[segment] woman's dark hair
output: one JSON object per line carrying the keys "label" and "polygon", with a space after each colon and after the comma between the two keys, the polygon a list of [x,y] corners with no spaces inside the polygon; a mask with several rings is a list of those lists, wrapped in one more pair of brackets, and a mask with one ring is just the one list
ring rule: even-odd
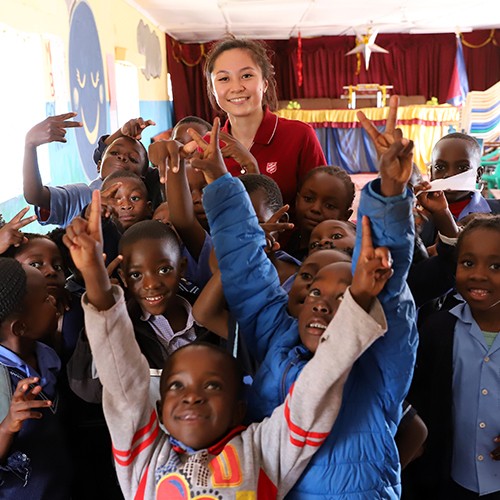
{"label": "woman's dark hair", "polygon": [[275,71],[270,59],[267,46],[263,42],[259,41],[244,39],[237,39],[233,37],[228,37],[217,42],[212,46],[206,57],[205,66],[205,74],[207,85],[207,91],[210,102],[214,109],[219,108],[214,95],[214,89],[211,77],[217,58],[224,52],[234,49],[240,49],[247,50],[254,61],[259,67],[262,73],[263,79],[267,81],[268,86],[266,91],[263,96],[263,104],[267,106],[270,111],[276,111],[278,104],[275,75]]}

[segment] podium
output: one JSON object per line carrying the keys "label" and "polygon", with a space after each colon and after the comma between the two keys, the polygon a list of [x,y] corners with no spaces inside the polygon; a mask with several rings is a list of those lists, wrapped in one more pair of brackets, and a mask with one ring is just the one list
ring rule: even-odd
{"label": "podium", "polygon": [[[356,109],[357,99],[368,99],[375,100],[377,108],[385,107],[387,98],[391,95],[387,91],[393,89],[393,85],[367,84],[354,85],[344,86],[343,89],[347,92],[340,97],[343,99],[348,99],[348,109]],[[370,107],[365,105],[364,107]]]}

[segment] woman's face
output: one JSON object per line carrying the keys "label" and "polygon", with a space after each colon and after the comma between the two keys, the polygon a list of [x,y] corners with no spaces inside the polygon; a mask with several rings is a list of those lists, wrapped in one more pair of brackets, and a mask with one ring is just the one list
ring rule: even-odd
{"label": "woman's face", "polygon": [[251,56],[249,50],[234,48],[221,53],[215,61],[214,67],[211,75],[215,98],[220,108],[226,112],[229,116],[240,117],[250,116],[262,113],[262,106],[263,96],[267,88],[268,83],[263,78],[261,69]]}

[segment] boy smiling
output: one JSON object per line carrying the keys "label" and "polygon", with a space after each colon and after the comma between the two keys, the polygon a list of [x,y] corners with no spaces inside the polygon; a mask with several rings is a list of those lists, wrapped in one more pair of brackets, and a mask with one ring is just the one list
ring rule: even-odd
{"label": "boy smiling", "polygon": [[282,498],[292,486],[314,452],[327,436],[339,411],[343,385],[352,365],[365,349],[385,331],[385,317],[375,297],[381,284],[377,273],[382,265],[379,259],[363,254],[364,258],[330,328],[326,329],[315,356],[299,377],[284,403],[262,424],[254,424],[245,430],[238,425],[243,415],[243,406],[238,394],[240,377],[235,362],[228,354],[213,346],[192,344],[178,350],[166,363],[161,380],[160,419],[168,433],[161,432],[147,393],[149,385],[148,364],[134,339],[132,324],[127,316],[121,290],[111,285],[102,260],[99,191],[93,194],[93,208],[89,221],[78,218],[68,227],[65,240],[74,261],[85,280],[87,291],[83,301],[89,340],[104,389],[104,410],[112,437],[119,481],[126,498],[190,499],[195,498],[225,499],[248,498]]}

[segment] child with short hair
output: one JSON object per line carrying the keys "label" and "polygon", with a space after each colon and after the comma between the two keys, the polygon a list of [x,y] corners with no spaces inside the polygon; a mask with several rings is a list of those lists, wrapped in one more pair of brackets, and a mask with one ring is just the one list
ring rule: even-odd
{"label": "child with short hair", "polygon": [[[481,165],[481,147],[474,137],[461,133],[451,133],[441,138],[435,145],[432,152],[430,175],[430,181],[443,179],[472,170],[475,172],[476,182],[480,182],[483,169]],[[457,221],[473,212],[490,213],[491,207],[480,192],[467,190],[460,191],[445,191],[445,195],[452,213]],[[426,223],[421,234],[422,239],[427,246],[435,244],[436,231],[432,223]]]}
{"label": "child with short hair", "polygon": [[0,476],[2,497],[24,500],[43,499],[47,498],[69,500],[72,475],[72,466],[66,441],[61,412],[63,405],[58,396],[58,379],[61,363],[55,351],[40,341],[57,328],[57,313],[54,299],[48,294],[46,281],[41,272],[31,266],[22,264],[14,259],[1,257],[0,263],[0,364]]}
{"label": "child with short hair", "polygon": [[335,249],[342,250],[351,256],[353,252],[356,238],[356,227],[353,222],[333,219],[329,219],[320,223],[312,230],[309,242],[309,255],[321,249]]}
{"label": "child with short hair", "polygon": [[429,430],[429,435],[423,456],[409,466],[407,481],[404,485],[405,498],[418,499],[422,498],[485,499],[499,499],[500,447],[498,404],[500,381],[500,233],[500,216],[484,216],[476,218],[467,225],[459,236],[457,247],[456,290],[456,306],[448,310],[443,310],[428,317],[419,329],[420,339],[416,369],[408,399],[417,407]]}
{"label": "child with short hair", "polygon": [[110,174],[117,170],[129,170],[139,175],[145,175],[148,170],[148,159],[146,150],[140,141],[135,138],[144,127],[154,123],[150,121],[140,123],[138,119],[131,120],[112,136],[113,140],[107,145],[104,153],[97,163],[97,171],[99,176],[89,184],[79,183],[62,186],[43,186],[39,170],[36,149],[40,145],[56,141],[66,143],[65,135],[67,128],[83,126],[80,122],[71,121],[77,114],[73,112],[49,117],[36,125],[27,133],[23,166],[23,183],[24,195],[27,202],[35,206],[35,210],[40,225],[54,224],[64,227],[76,216],[80,214],[83,208],[90,202],[92,190],[100,188],[103,180]]}
{"label": "child with short hair", "polygon": [[148,192],[145,184],[141,177],[130,171],[117,171],[109,175],[103,182],[101,190],[106,191],[118,184],[119,186],[110,198],[105,202],[109,205],[112,219],[117,225],[119,229],[123,232],[134,224],[141,221],[151,218],[152,212],[151,203],[148,199]]}
{"label": "child with short hair", "polygon": [[[296,382],[285,403],[266,421],[244,430],[239,424],[245,410],[239,394],[240,380],[239,367],[229,354],[210,345],[191,344],[178,350],[165,364],[161,382],[161,397],[157,417],[147,395],[148,382],[148,365],[134,340],[132,326],[126,314],[121,291],[110,284],[101,260],[99,194],[96,190],[93,201],[96,206],[89,221],[77,218],[68,229],[66,241],[75,262],[85,279],[87,290],[84,302],[90,342],[104,387],[104,408],[112,436],[119,480],[126,498],[148,498],[169,499],[180,494],[186,498],[207,495],[222,499],[231,499],[240,494],[258,498],[283,498],[330,429],[338,413],[344,381],[354,361],[384,330],[383,313],[374,298],[383,279],[376,274],[381,266],[380,260],[372,255],[365,255],[352,286],[339,310],[336,320],[324,335],[315,357]],[[167,433],[159,428],[159,420]]]}
{"label": "child with short hair", "polygon": [[350,177],[342,168],[334,166],[323,166],[314,168],[307,173],[299,186],[295,204],[296,231],[291,236],[286,247],[288,253],[302,261],[307,254],[310,236],[312,231],[319,223],[329,219],[334,219],[347,221],[353,212],[351,208],[355,194],[355,187]]}
{"label": "child with short hair", "polygon": [[187,116],[178,121],[172,130],[171,139],[179,142],[184,145],[192,141],[191,137],[187,132],[188,128],[191,128],[197,131],[201,136],[205,136],[209,132],[212,130],[212,125],[208,122],[196,116]]}
{"label": "child with short hair", "polygon": [[[390,333],[386,338],[375,343],[355,365],[347,381],[346,393],[348,397],[330,435],[290,494],[290,498],[302,498],[306,495],[364,495],[368,497],[396,498],[400,495],[399,458],[394,439],[412,372],[416,349],[415,306],[405,282],[413,251],[412,194],[405,187],[410,175],[413,143],[404,139],[398,134],[381,159],[381,178],[365,186],[360,204],[359,215],[370,214],[375,244],[388,244],[394,263],[394,275],[388,282],[380,296],[389,319]],[[263,251],[263,235],[252,212],[246,195],[238,181],[228,175],[214,179],[209,167],[217,163],[217,149],[212,143],[208,146],[197,136],[197,142],[204,151],[205,160],[192,159],[192,166],[203,170],[210,185],[204,190],[204,204],[212,231],[226,298],[249,348],[260,367],[251,386],[257,396],[252,399],[253,410],[263,418],[282,402],[297,376],[317,347],[322,334],[341,303],[345,300],[349,279],[339,263],[328,266],[318,273],[297,321],[286,313],[286,297],[279,284],[276,273]],[[363,223],[363,233],[369,232],[369,222]],[[368,249],[357,246],[357,253]],[[234,255],[240,257],[236,266]],[[349,209],[347,201],[342,207]]]}
{"label": "child with short hair", "polygon": [[129,309],[138,342],[142,351],[150,363],[151,368],[161,369],[166,359],[178,348],[195,340],[200,332],[195,323],[189,303],[177,294],[179,283],[185,267],[185,260],[182,256],[179,241],[174,231],[165,224],[151,220],[138,223],[134,225],[124,233],[120,241],[119,252],[123,259],[120,265],[119,274],[126,288],[126,293],[129,299]]}
{"label": "child with short hair", "polygon": [[290,315],[297,318],[301,307],[304,303],[309,291],[310,286],[320,270],[328,265],[338,262],[343,262],[352,263],[352,257],[348,254],[342,251],[335,249],[319,249],[308,256],[302,263],[296,275],[291,279],[287,280],[282,286],[288,293],[288,311]]}

